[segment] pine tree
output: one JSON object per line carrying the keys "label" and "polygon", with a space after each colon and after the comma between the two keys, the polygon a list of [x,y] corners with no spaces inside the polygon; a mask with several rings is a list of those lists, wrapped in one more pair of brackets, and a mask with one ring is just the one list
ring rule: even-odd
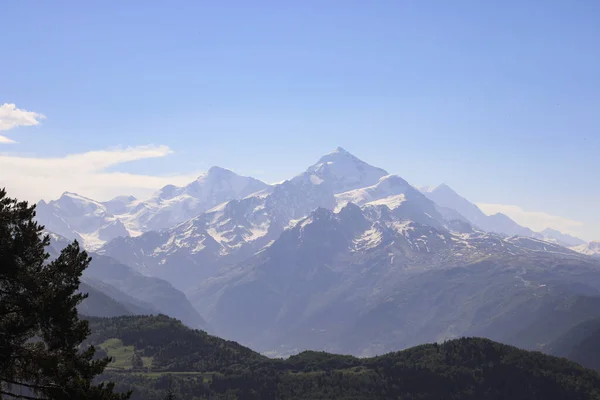
{"label": "pine tree", "polygon": [[175,400],[176,398],[173,392],[172,387],[172,377],[170,374],[168,377],[168,384],[167,395],[165,398],[165,400]]}
{"label": "pine tree", "polygon": [[135,369],[142,369],[143,367],[143,361],[140,355],[136,353],[135,352],[132,356],[132,367]]}
{"label": "pine tree", "polygon": [[175,400],[176,398],[174,394],[171,390],[169,390],[166,397],[165,396],[165,400]]}
{"label": "pine tree", "polygon": [[[91,260],[85,252],[81,251],[76,241],[65,248],[55,261],[48,262],[49,256],[45,250],[51,241],[48,235],[43,236],[43,227],[34,221],[36,207],[7,197],[5,189],[0,189],[0,398],[47,399],[118,400],[130,398],[130,393],[115,395],[113,383],[94,385],[92,380],[103,371],[110,359],[93,360],[94,348],[81,349],[81,344],[90,333],[87,321],[79,320],[76,306],[88,296],[78,293],[81,275]],[[32,395],[16,394],[24,390]]]}

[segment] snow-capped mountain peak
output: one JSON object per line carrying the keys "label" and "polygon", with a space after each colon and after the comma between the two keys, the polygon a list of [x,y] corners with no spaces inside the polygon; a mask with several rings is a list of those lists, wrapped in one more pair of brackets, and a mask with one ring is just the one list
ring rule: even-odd
{"label": "snow-capped mountain peak", "polygon": [[57,233],[71,240],[75,239],[81,242],[88,249],[96,249],[107,241],[119,236],[129,236],[129,232],[125,227],[107,208],[104,204],[72,192],[65,192],[59,199],[48,202],[40,201],[36,208],[37,220],[45,226],[47,230]]}
{"label": "snow-capped mountain peak", "polygon": [[343,148],[339,146],[331,153],[334,154],[332,153],[336,153],[351,154],[348,151]]}
{"label": "snow-capped mountain peak", "polygon": [[315,184],[325,183],[331,186],[334,193],[341,193],[350,190],[373,185],[382,177],[388,175],[387,171],[371,165],[361,160],[344,149],[339,147],[332,152],[321,157],[317,163],[309,167],[305,173],[311,177],[311,181]]}
{"label": "snow-capped mountain peak", "polygon": [[268,190],[270,186],[254,178],[241,176],[229,170],[215,166],[184,187],[168,185],[159,190],[148,200],[137,200],[131,196],[120,196],[103,203],[66,191],[59,199],[48,203],[40,202],[38,206],[38,220],[51,230],[68,238],[82,241],[88,249],[95,249],[118,236],[137,236],[147,231],[169,228],[192,218],[220,204],[233,199],[242,199],[257,192]]}
{"label": "snow-capped mountain peak", "polygon": [[206,172],[198,176],[196,180],[188,185],[189,186],[194,185],[194,183],[202,183],[211,182],[226,181],[234,179],[239,176],[232,171],[218,166],[211,166]]}
{"label": "snow-capped mountain peak", "polygon": [[194,217],[224,202],[234,199],[242,199],[254,193],[267,189],[269,185],[250,177],[241,176],[225,168],[213,166],[205,173],[200,175],[197,179],[185,186],[179,187],[172,185],[167,185],[155,193],[150,199],[138,202],[132,212],[127,215],[122,216],[127,226],[132,230],[143,232],[168,228]]}
{"label": "snow-capped mountain peak", "polygon": [[236,175],[234,172],[228,169],[217,166],[211,166],[203,176],[213,176],[221,177],[226,175],[231,176]]}
{"label": "snow-capped mountain peak", "polygon": [[71,192],[64,192],[59,199],[54,202],[57,204],[66,205],[76,205],[80,207],[88,207],[100,209],[105,211],[104,206],[100,203],[94,200],[78,194]]}

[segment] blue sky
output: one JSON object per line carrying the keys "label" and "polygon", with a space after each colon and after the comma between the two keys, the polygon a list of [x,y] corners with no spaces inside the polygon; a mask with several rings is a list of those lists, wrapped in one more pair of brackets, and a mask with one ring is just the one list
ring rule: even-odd
{"label": "blue sky", "polygon": [[[1,126],[0,184],[29,199],[51,198],[65,190],[82,191],[91,196],[107,197],[121,191],[145,192],[167,181],[180,183],[215,164],[271,182],[291,177],[339,145],[365,160],[398,174],[417,186],[445,182],[473,202],[488,204],[486,211],[521,209],[534,226],[545,218],[555,226],[590,239],[600,239],[600,186],[595,178],[600,170],[600,74],[600,23],[600,1],[373,1],[328,0],[324,1],[79,1],[37,2],[25,1],[5,3],[0,14],[0,103],[46,116],[35,126],[22,122],[37,116],[19,114],[19,124]],[[88,162],[90,157],[96,162],[75,178],[49,173]]]}

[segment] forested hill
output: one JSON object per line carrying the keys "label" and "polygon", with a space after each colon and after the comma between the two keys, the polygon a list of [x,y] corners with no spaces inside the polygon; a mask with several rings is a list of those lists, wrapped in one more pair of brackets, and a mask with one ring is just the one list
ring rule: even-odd
{"label": "forested hill", "polygon": [[125,346],[131,346],[144,357],[152,357],[152,371],[218,371],[230,366],[240,365],[247,366],[254,362],[267,360],[267,358],[235,342],[225,340],[209,335],[203,331],[190,329],[177,320],[163,315],[156,316],[125,316],[109,318],[87,318],[92,332],[85,343],[100,344],[110,339],[120,339]]}
{"label": "forested hill", "polygon": [[304,352],[285,360],[266,358],[234,342],[223,340],[200,331],[191,330],[176,320],[161,316],[132,316],[90,319],[92,334],[87,342],[97,345],[116,359],[104,377],[115,381],[120,389],[134,388],[134,399],[162,399],[170,386],[178,399],[281,399],[407,399],[434,400],[447,399],[498,400],[541,399],[600,400],[600,375],[567,360],[515,348],[484,339],[474,338],[459,339],[440,344],[426,344],[403,351],[365,359],[317,352]]}

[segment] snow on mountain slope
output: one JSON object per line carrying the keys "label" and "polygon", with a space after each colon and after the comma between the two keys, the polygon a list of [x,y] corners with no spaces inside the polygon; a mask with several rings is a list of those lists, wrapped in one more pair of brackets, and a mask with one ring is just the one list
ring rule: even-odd
{"label": "snow on mountain slope", "polygon": [[571,247],[571,249],[579,253],[590,256],[596,257],[600,257],[600,241],[593,241],[586,244]]}
{"label": "snow on mountain slope", "polygon": [[224,202],[234,199],[241,199],[257,192],[268,189],[268,185],[254,178],[241,176],[229,170],[215,166],[210,168],[206,173],[201,175],[198,179],[183,187],[178,187],[171,185],[165,186],[153,195],[150,199],[133,203],[130,212],[119,216],[130,229],[143,232],[168,228],[191,218]]}
{"label": "snow on mountain slope", "polygon": [[[215,276],[201,281],[199,287],[188,292],[190,297],[199,309],[215,321],[222,333],[239,338],[244,336],[244,332],[258,334],[265,309],[262,301],[274,291],[284,296],[287,292],[290,307],[297,301],[296,297],[305,295],[298,292],[294,282],[303,285],[308,278],[308,286],[301,290],[314,291],[315,296],[324,285],[335,284],[344,285],[346,279],[341,277],[333,282],[333,276],[346,273],[351,276],[365,268],[374,268],[376,264],[382,278],[387,275],[387,282],[393,280],[392,267],[401,265],[405,272],[422,266],[410,263],[418,254],[431,260],[439,257],[440,246],[450,245],[461,246],[464,240],[458,237],[456,245],[450,240],[451,235],[431,227],[396,218],[387,206],[364,206],[363,210],[350,202],[336,213],[324,208],[319,208],[280,235],[273,243],[253,256],[242,261],[235,267],[224,270]],[[261,304],[255,312],[259,319],[243,328],[245,317],[230,314],[231,310],[225,303],[241,310],[245,307],[241,304],[233,306],[234,297],[251,308],[258,300]],[[234,287],[265,278],[266,288],[239,293]],[[284,326],[294,313],[293,309],[283,306],[281,322]],[[372,252],[378,252],[377,262],[364,263],[358,261]],[[229,315],[221,319],[218,314],[222,311]],[[268,331],[271,323],[261,326]],[[320,301],[315,298],[314,308]],[[238,323],[231,319],[242,318]],[[278,307],[278,299],[272,307]]]}
{"label": "snow on mountain slope", "polygon": [[228,170],[212,166],[208,171],[193,182],[184,187],[166,186],[153,195],[150,199],[142,201],[130,196],[120,196],[103,203],[72,193],[65,193],[60,199],[48,202],[41,201],[38,205],[38,221],[47,226],[48,230],[58,233],[68,238],[80,240],[86,249],[95,250],[116,237],[137,236],[146,231],[170,228],[228,200],[241,199],[259,191],[268,191],[270,186],[253,178],[240,176]]}
{"label": "snow on mountain slope", "polygon": [[[401,218],[385,205],[365,205],[361,207],[350,203],[336,212],[319,208],[284,232],[269,246],[214,276],[202,281],[196,289],[188,291],[188,296],[218,333],[264,351],[285,348],[312,348],[364,354],[373,345],[398,349],[416,340],[438,340],[486,328],[496,316],[519,309],[518,301],[530,301],[561,274],[571,274],[566,265],[582,263],[584,275],[572,274],[573,279],[586,282],[597,273],[598,265],[592,265],[588,259],[560,246],[531,238],[510,238],[488,233],[459,234]],[[593,284],[600,288],[600,278],[596,277]],[[510,293],[518,293],[512,305]],[[497,287],[489,292],[490,282]],[[513,321],[511,330],[520,326]],[[374,327],[364,334],[365,326]],[[378,315],[386,309],[385,317]]]}
{"label": "snow on mountain slope", "polygon": [[[276,239],[294,221],[304,218],[317,208],[334,209],[336,205],[335,192],[360,185],[376,185],[387,173],[360,160],[343,149],[338,148],[333,152],[322,157],[317,163],[293,178],[239,200],[231,200],[174,227],[162,232],[149,232],[136,238],[118,239],[106,245],[100,251],[136,268],[142,272],[167,279],[179,288],[185,290],[197,285],[198,281],[214,274],[221,268],[240,261],[258,251]],[[435,205],[409,186],[408,191],[430,205],[429,212],[435,214]],[[431,219],[418,207],[409,204],[407,207],[399,207],[398,213],[411,212],[412,207],[418,210],[425,220]],[[403,181],[400,177],[391,177],[380,182],[381,187]]]}
{"label": "snow on mountain slope", "polygon": [[42,200],[36,205],[36,217],[38,222],[44,225],[47,230],[54,232],[71,240],[79,240],[86,249],[96,249],[106,242],[120,236],[129,236],[129,232],[121,222],[112,214],[108,211],[106,206],[91,199],[72,193],[66,192],[57,200],[46,202]]}
{"label": "snow on mountain slope", "polygon": [[333,209],[336,201],[329,185],[316,184],[310,179],[311,174],[304,173],[290,180],[274,186],[269,190],[256,193],[240,200],[231,200],[171,228],[159,232],[151,231],[134,238],[119,238],[105,245],[99,252],[113,257],[145,274],[160,277],[169,281],[177,287],[184,290],[196,285],[199,281],[217,272],[219,268],[240,260],[259,250],[279,236],[292,220],[302,218],[318,207],[328,207]]}
{"label": "snow on mountain slope", "polygon": [[230,200],[241,200],[254,194],[264,200],[263,208],[267,209],[277,229],[282,229],[291,220],[300,218],[320,206],[333,208],[336,204],[332,194],[360,187],[375,184],[380,177],[387,175],[385,171],[365,163],[343,149],[339,148],[324,156],[302,174],[280,184],[271,186],[253,178],[240,176],[228,170],[218,167],[212,167],[195,181],[183,187],[169,185],[156,192],[149,200],[137,200],[129,196],[120,196],[103,204],[68,192],[61,199],[49,203],[39,202],[39,220],[51,230],[71,239],[81,240],[87,249],[94,250],[116,237],[123,236],[138,236],[144,232],[170,228]]}
{"label": "snow on mountain slope", "polygon": [[358,205],[362,205],[371,202],[387,198],[391,196],[400,195],[416,196],[421,198],[425,197],[403,179],[396,175],[387,175],[380,178],[374,185],[357,189],[335,195],[338,202],[338,207],[350,202]]}
{"label": "snow on mountain slope", "polygon": [[447,229],[453,229],[449,221],[465,219],[463,217],[449,213],[443,214],[444,210],[399,176],[395,175],[388,175],[383,177],[374,185],[368,187],[357,189],[336,195],[337,205],[337,210],[350,202],[359,205],[384,205],[394,212],[397,217],[407,220],[410,220],[438,228],[444,227]]}

